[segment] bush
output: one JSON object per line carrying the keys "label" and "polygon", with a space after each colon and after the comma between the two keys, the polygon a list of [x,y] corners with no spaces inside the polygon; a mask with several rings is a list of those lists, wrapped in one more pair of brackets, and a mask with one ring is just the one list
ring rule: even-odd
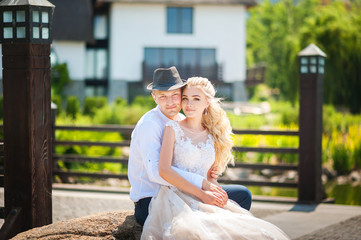
{"label": "bush", "polygon": [[115,105],[120,106],[127,106],[127,101],[123,98],[116,98],[115,101]]}
{"label": "bush", "polygon": [[298,124],[299,122],[299,113],[298,109],[290,107],[285,109],[284,110],[281,115],[281,120],[284,125],[289,126],[287,125]]}
{"label": "bush", "polygon": [[137,96],[134,100],[133,99],[132,106],[137,105],[150,109],[151,109],[157,106],[152,96],[150,95],[148,96]]}
{"label": "bush", "polygon": [[336,173],[340,174],[340,175],[349,173],[352,168],[352,164],[353,165],[350,158],[348,150],[344,144],[338,144],[336,145],[335,145],[332,151],[333,164],[333,168],[338,172]]}
{"label": "bush", "polygon": [[84,109],[83,111],[84,115],[88,115],[89,116],[94,117],[96,110],[104,107],[107,103],[107,98],[105,97],[86,97],[84,103]]}
{"label": "bush", "polygon": [[74,121],[77,117],[77,116],[80,112],[80,105],[79,101],[76,96],[71,96],[67,98],[66,110],[65,108],[65,110],[67,115],[70,116]]}
{"label": "bush", "polygon": [[62,110],[62,99],[60,95],[53,95],[51,96],[51,100],[55,105],[56,103],[57,109],[57,114],[61,114]]}
{"label": "bush", "polygon": [[61,64],[57,64],[51,68],[51,84],[52,92],[56,95],[63,95],[63,91],[66,85],[71,82],[68,70],[66,62]]}

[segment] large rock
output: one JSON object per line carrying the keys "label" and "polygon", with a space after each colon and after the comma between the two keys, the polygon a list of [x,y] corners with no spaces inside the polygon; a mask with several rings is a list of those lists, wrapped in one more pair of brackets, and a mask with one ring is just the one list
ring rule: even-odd
{"label": "large rock", "polygon": [[142,228],[136,221],[134,215],[134,211],[129,210],[127,211],[120,211],[104,213],[63,221],[62,221],[45,226],[33,229],[19,234],[13,238],[13,240],[34,239],[52,240],[59,239],[89,239],[94,240],[99,239],[140,239]]}

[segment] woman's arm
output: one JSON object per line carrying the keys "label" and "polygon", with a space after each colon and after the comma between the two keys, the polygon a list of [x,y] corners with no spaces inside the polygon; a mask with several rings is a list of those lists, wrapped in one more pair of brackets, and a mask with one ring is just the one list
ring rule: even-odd
{"label": "woman's arm", "polygon": [[175,133],[171,127],[167,126],[164,131],[162,147],[161,148],[159,160],[159,175],[165,180],[174,186],[181,190],[199,198],[203,202],[209,204],[220,206],[223,206],[223,195],[219,192],[208,191],[204,191],[189,182],[181,176],[175,171],[171,168],[173,156],[175,137]]}

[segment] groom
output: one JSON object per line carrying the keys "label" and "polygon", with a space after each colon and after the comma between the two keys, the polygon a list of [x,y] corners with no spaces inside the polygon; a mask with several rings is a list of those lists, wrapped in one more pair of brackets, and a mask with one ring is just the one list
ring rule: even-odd
{"label": "groom", "polygon": [[[166,123],[170,120],[180,121],[186,117],[179,113],[181,106],[181,88],[186,85],[186,81],[181,79],[175,66],[168,68],[159,68],[154,71],[153,82],[147,86],[147,90],[152,90],[152,96],[157,105],[157,107],[149,111],[141,117],[132,133],[131,138],[130,150],[128,168],[128,177],[131,185],[130,194],[130,198],[135,204],[135,217],[138,223],[143,225],[148,215],[148,209],[151,199],[158,191],[160,185],[171,185],[159,176],[158,167],[159,156],[162,142],[163,132]],[[229,198],[236,202],[242,207],[249,210],[251,205],[251,195],[249,191],[246,187],[238,185],[225,185],[221,191],[224,192],[225,199]],[[171,167],[183,177],[184,181],[188,181],[204,191],[211,198],[215,198],[217,187],[206,179],[199,175],[182,170],[175,167]]]}

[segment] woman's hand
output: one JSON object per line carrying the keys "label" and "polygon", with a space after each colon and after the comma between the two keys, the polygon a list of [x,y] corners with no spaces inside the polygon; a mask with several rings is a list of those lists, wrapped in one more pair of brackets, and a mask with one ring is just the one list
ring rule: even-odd
{"label": "woman's hand", "polygon": [[[212,183],[204,179],[202,185],[202,190],[212,192],[210,193],[215,193],[215,194],[221,201],[222,207],[226,204],[228,200],[228,196],[226,192],[218,185]],[[214,203],[213,205],[215,205]]]}
{"label": "woman's hand", "polygon": [[218,193],[220,192],[204,191],[204,194],[202,198],[201,196],[201,201],[206,204],[214,205],[222,208],[225,204],[223,200],[222,194]]}

